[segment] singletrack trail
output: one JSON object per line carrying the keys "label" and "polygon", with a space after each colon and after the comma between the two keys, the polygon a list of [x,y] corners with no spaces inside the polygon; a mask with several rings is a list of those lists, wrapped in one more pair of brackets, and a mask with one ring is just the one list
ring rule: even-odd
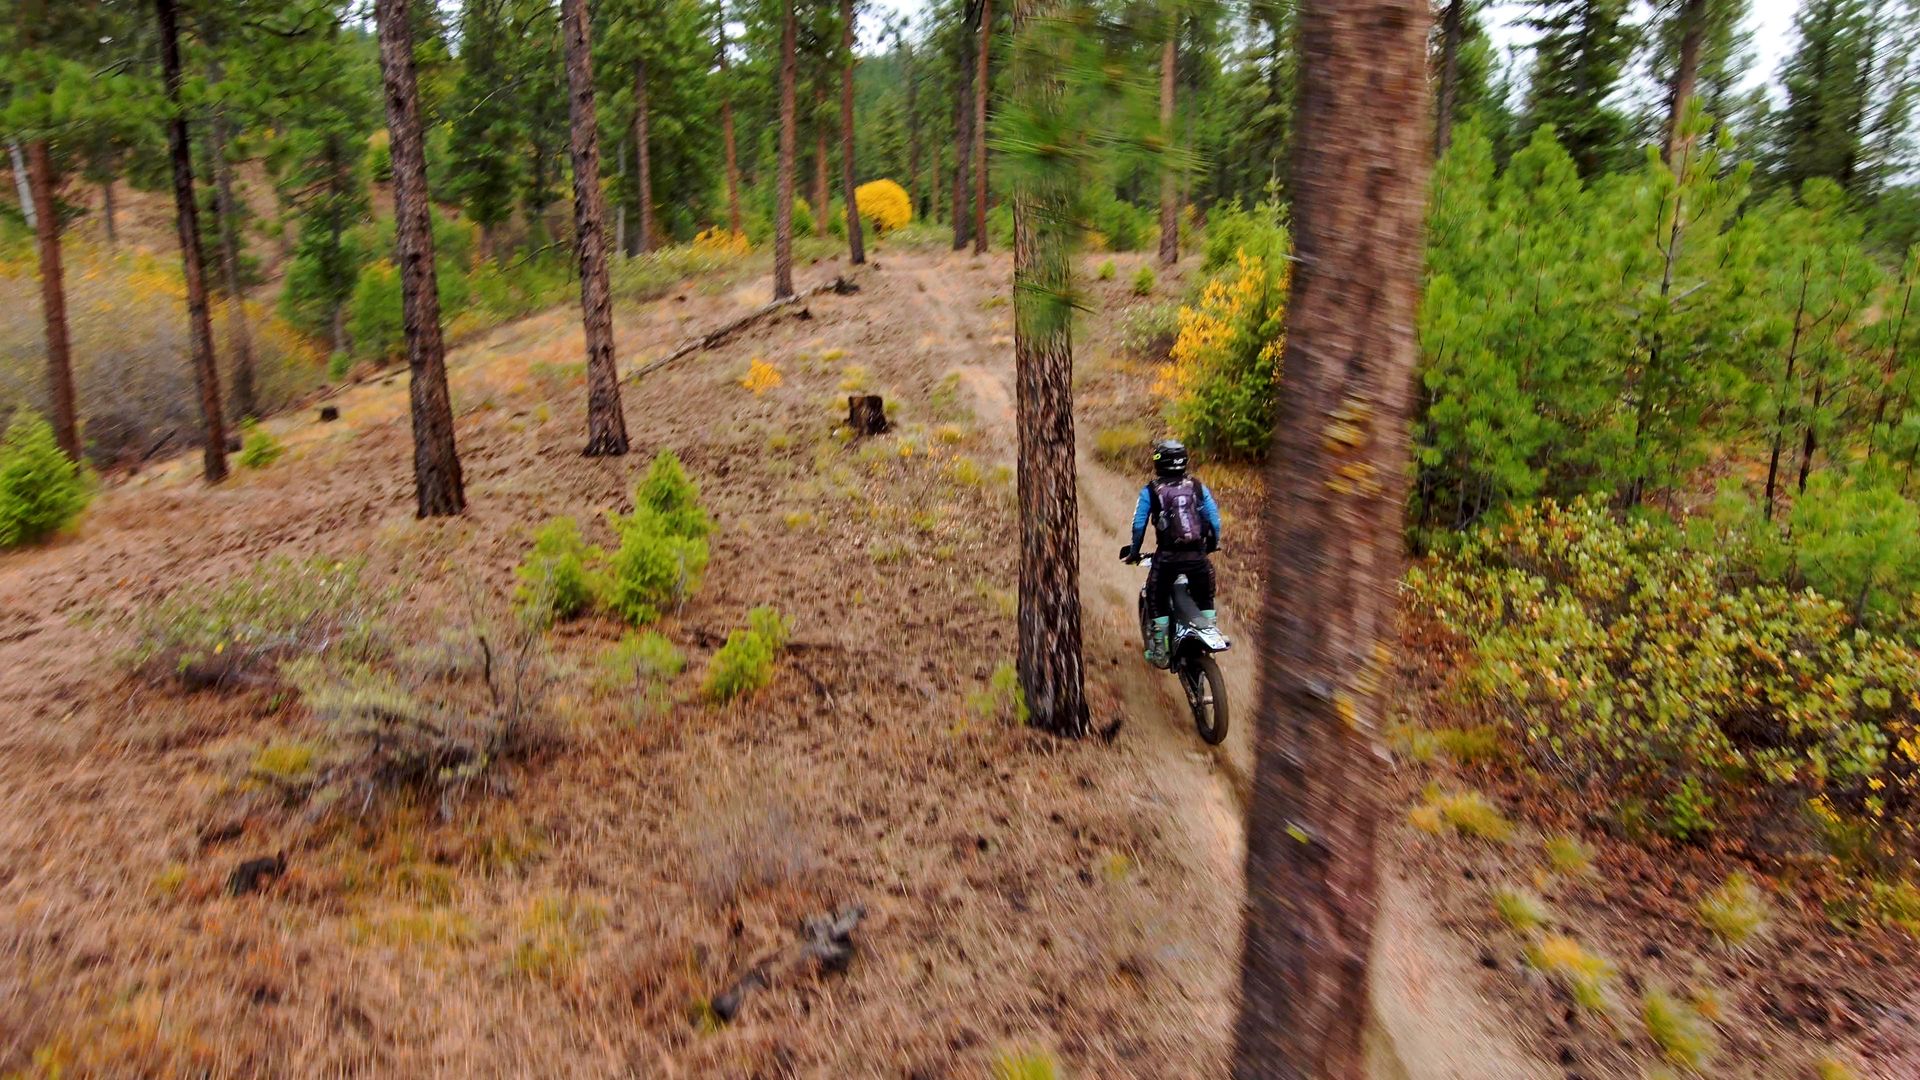
{"label": "singletrack trail", "polygon": [[[1233,730],[1219,749],[1198,741],[1173,678],[1142,663],[1134,605],[1143,572],[1118,562],[1139,482],[1082,453],[1079,463],[1083,631],[1096,722],[1125,721],[1115,742],[1072,745],[977,719],[961,702],[1013,648],[1004,602],[1015,578],[1005,488],[941,479],[961,455],[1012,468],[1015,440],[1010,260],[882,247],[852,296],[822,296],[624,388],[636,453],[626,461],[581,459],[578,311],[565,306],[498,329],[453,351],[448,364],[471,509],[457,522],[413,520],[404,370],[340,391],[336,424],[303,409],[265,423],[291,450],[285,463],[208,490],[188,455],[110,485],[72,538],[0,558],[0,1012],[27,1018],[0,1038],[0,1066],[40,1045],[88,1045],[140,1025],[124,1002],[168,1010],[171,1025],[139,1045],[141,1070],[207,1059],[207,1071],[406,1075],[986,1075],[1001,1052],[1046,1047],[1076,1076],[1224,1075],[1233,1021],[1257,648],[1252,610],[1223,609]],[[463,590],[508,593],[531,526],[563,512],[590,524],[622,502],[656,446],[680,452],[719,522],[708,581],[691,611],[665,627],[692,655],[673,711],[641,725],[580,700],[581,749],[516,775],[514,797],[472,806],[472,820],[398,816],[359,839],[313,837],[274,812],[219,816],[233,768],[290,722],[251,701],[154,693],[125,674],[129,618],[169,589],[212,586],[271,556],[364,558],[410,613],[459,610]],[[1430,914],[1422,887],[1386,867],[1376,971],[1378,1076],[1419,1080],[1546,1077],[1476,988],[1471,957]],[[796,922],[841,897],[871,904],[862,960],[841,980],[768,992],[731,1028],[691,1031],[685,1017]],[[787,787],[801,792],[772,807],[807,849],[800,876],[714,912],[696,892],[706,816],[758,814]],[[752,605],[771,602],[795,616],[803,649],[762,696],[740,706],[705,707],[696,688],[705,652]],[[618,309],[620,360],[639,362],[765,301],[764,275],[741,282],[688,282],[657,301]],[[582,944],[577,977],[550,984],[501,976],[530,910],[577,893],[611,914]],[[879,389],[924,442],[845,447],[828,434],[852,384]],[[218,884],[231,861],[285,844],[295,868],[283,893],[234,900]],[[524,831],[541,839],[514,872],[466,877],[457,853]],[[583,665],[622,628],[590,624],[556,631],[556,647]],[[763,398],[738,384],[750,356],[780,364],[787,383]],[[1116,348],[1114,319],[1090,320],[1083,357]],[[410,874],[445,875],[447,895],[423,907]],[[188,876],[177,895],[156,894],[155,876],[175,866]],[[797,273],[803,287],[845,267],[809,266]],[[1252,543],[1251,522],[1229,522],[1229,543]],[[1115,286],[1104,302],[1114,314],[1134,300]],[[349,875],[334,862],[383,858]],[[8,980],[16,960],[37,978]]]}

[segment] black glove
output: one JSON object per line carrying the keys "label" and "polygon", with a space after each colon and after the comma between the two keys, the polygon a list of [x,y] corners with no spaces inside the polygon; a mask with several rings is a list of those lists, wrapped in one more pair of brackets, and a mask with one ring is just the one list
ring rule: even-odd
{"label": "black glove", "polygon": [[1121,560],[1131,565],[1137,565],[1140,561],[1140,552],[1133,545],[1129,545],[1122,548],[1121,553]]}
{"label": "black glove", "polygon": [[1208,554],[1216,553],[1219,549],[1219,537],[1215,534],[1210,534],[1207,536],[1205,549]]}

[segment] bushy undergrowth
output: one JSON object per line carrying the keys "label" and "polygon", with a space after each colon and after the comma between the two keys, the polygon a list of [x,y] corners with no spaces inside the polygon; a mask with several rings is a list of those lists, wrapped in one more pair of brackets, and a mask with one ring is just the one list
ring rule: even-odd
{"label": "bushy undergrowth", "polygon": [[1233,268],[1207,282],[1196,305],[1180,308],[1178,336],[1156,382],[1155,393],[1166,400],[1168,418],[1175,433],[1195,449],[1220,458],[1255,459],[1263,457],[1269,444],[1284,345],[1283,327],[1288,284],[1286,266],[1241,252]]}
{"label": "bushy undergrowth", "polygon": [[380,618],[384,603],[362,585],[359,563],[316,558],[302,561],[280,558],[261,563],[240,577],[212,589],[196,585],[182,586],[138,613],[130,662],[151,677],[176,680],[190,688],[218,688],[272,680],[281,662],[323,654],[358,661],[372,656],[381,640]]}
{"label": "bushy undergrowth", "polygon": [[249,420],[242,424],[243,437],[241,450],[237,458],[242,467],[256,470],[268,468],[284,454],[286,447],[271,433],[253,421]]}
{"label": "bushy undergrowth", "polygon": [[23,409],[15,412],[0,443],[0,549],[37,542],[67,526],[85,508],[91,497],[90,483],[83,470],[60,450],[49,424],[34,412]]}
{"label": "bushy undergrowth", "polygon": [[791,623],[770,606],[760,606],[748,612],[748,627],[730,632],[726,642],[711,658],[702,689],[710,698],[723,701],[758,690],[771,681],[775,658],[787,643],[791,630]]}
{"label": "bushy undergrowth", "polygon": [[905,189],[892,179],[878,179],[858,186],[855,190],[855,204],[858,208],[863,222],[877,235],[883,235],[908,225],[913,220],[912,203]]}
{"label": "bushy undergrowth", "polygon": [[698,500],[698,489],[686,475],[675,455],[662,450],[634,491],[634,511],[627,515],[610,514],[609,520],[620,541],[608,559],[602,600],[608,609],[634,625],[649,623],[697,589],[708,560],[707,534],[711,525]]}
{"label": "bushy undergrowth", "polygon": [[1843,604],[1810,591],[1757,582],[1724,533],[1685,545],[1672,527],[1650,518],[1622,519],[1595,502],[1539,503],[1467,536],[1456,553],[1424,562],[1408,575],[1415,610],[1453,632],[1464,660],[1454,702],[1486,717],[1534,770],[1613,804],[1620,818],[1662,816],[1652,823],[1677,838],[1697,837],[1725,820],[1765,820],[1794,832],[1847,838],[1846,854],[1885,858],[1912,852],[1920,820],[1920,655],[1908,642],[1855,626]]}

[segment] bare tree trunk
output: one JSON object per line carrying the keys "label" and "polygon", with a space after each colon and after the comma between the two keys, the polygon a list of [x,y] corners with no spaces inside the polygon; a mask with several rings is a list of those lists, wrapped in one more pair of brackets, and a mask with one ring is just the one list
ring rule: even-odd
{"label": "bare tree trunk", "polygon": [[852,0],[841,0],[842,46],[845,55],[841,83],[841,133],[842,177],[850,265],[862,265],[866,262],[861,222],[855,192],[857,179],[854,134],[854,12]]}
{"label": "bare tree trunk", "polygon": [[1458,90],[1458,56],[1464,24],[1464,0],[1449,0],[1442,17],[1441,30],[1441,57],[1434,143],[1434,156],[1438,157],[1445,154],[1450,145]]}
{"label": "bare tree trunk", "polygon": [[1669,91],[1669,111],[1666,140],[1663,149],[1663,159],[1672,161],[1681,138],[1681,127],[1688,99],[1693,96],[1706,20],[1706,0],[1685,0],[1680,16],[1684,27],[1678,60]]}
{"label": "bare tree trunk", "polygon": [[39,209],[35,219],[47,353],[47,376],[54,434],[62,450],[74,461],[81,460],[82,448],[79,435],[69,333],[65,302],[61,231],[48,145],[45,140],[35,139],[27,147],[30,199]]}
{"label": "bare tree trunk", "polygon": [[109,248],[117,247],[116,183],[112,176],[101,182],[102,210],[102,219],[105,241]]}
{"label": "bare tree trunk", "polygon": [[779,300],[794,295],[792,271],[792,216],[795,184],[796,122],[795,0],[783,0],[780,72],[780,126],[777,171],[777,194],[775,210],[775,244],[773,298]]}
{"label": "bare tree trunk", "polygon": [[990,85],[990,51],[992,31],[992,0],[982,0],[978,60],[974,80],[975,104],[972,136],[974,199],[973,248],[977,255],[989,250],[986,222],[988,182],[987,169],[987,107]]}
{"label": "bare tree trunk", "polygon": [[739,187],[739,175],[731,98],[731,89],[728,79],[727,41],[723,17],[719,27],[718,63],[722,86],[721,111],[730,231],[736,234],[744,233]]}
{"label": "bare tree trunk", "polygon": [[1430,19],[1426,0],[1305,0],[1300,15],[1302,71],[1292,166],[1297,255],[1266,509],[1268,575],[1262,614],[1261,692],[1254,785],[1247,829],[1247,915],[1233,1073],[1235,1077],[1358,1080],[1376,891],[1377,728],[1395,633],[1395,587],[1401,573],[1405,483],[1428,164],[1426,42]]}
{"label": "bare tree trunk", "polygon": [[[233,414],[237,420],[258,416],[255,364],[240,267],[240,251],[237,230],[238,204],[234,194],[232,168],[226,157],[229,134],[224,111],[217,110],[211,120],[209,150],[215,182],[215,202],[223,277],[227,295],[229,341],[233,359]],[[224,76],[217,64],[213,75],[217,83]]]}
{"label": "bare tree trunk", "polygon": [[656,235],[651,177],[650,134],[650,109],[647,85],[647,70],[645,58],[636,61],[634,72],[634,89],[635,115],[633,123],[633,137],[636,149],[637,193],[640,211],[639,234],[637,238],[637,251],[641,254],[651,253]]}
{"label": "bare tree trunk", "polygon": [[167,126],[175,205],[188,312],[190,345],[204,428],[203,475],[209,483],[222,481],[227,475],[224,421],[201,256],[201,246],[185,107],[181,99],[182,77],[177,21],[176,0],[155,0],[168,113]]}
{"label": "bare tree trunk", "polygon": [[28,228],[34,229],[38,228],[35,200],[31,190],[27,169],[19,142],[10,140],[8,145],[14,179],[23,219]]}
{"label": "bare tree trunk", "polygon": [[828,229],[830,195],[829,190],[829,151],[826,125],[820,121],[825,98],[824,90],[816,83],[814,90],[813,126],[815,141],[812,191],[814,230],[816,236],[825,236]]}
{"label": "bare tree trunk", "polygon": [[923,207],[921,201],[921,147],[918,128],[917,89],[917,76],[911,46],[903,43],[905,57],[906,107],[906,121],[909,159],[908,180],[908,192],[915,219],[923,217]]}
{"label": "bare tree trunk", "polygon": [[[630,257],[637,253],[628,246],[630,233],[627,224],[627,208],[623,199],[616,206],[614,212],[615,216],[614,235],[612,250]],[[616,188],[624,188],[627,169],[628,145],[624,139],[618,144],[617,155]]]}
{"label": "bare tree trunk", "polygon": [[[952,250],[964,251],[972,241],[970,205],[971,188],[972,126],[974,112],[973,91],[974,57],[964,54],[959,66],[959,84],[954,107],[954,125],[955,133],[953,183],[951,206],[953,233]],[[970,20],[978,16],[978,5],[969,1],[967,16]]]}
{"label": "bare tree trunk", "polygon": [[1178,19],[1177,15],[1170,16],[1167,37],[1163,47],[1161,65],[1160,121],[1163,161],[1161,171],[1159,260],[1162,265],[1173,266],[1179,258],[1179,187],[1177,174],[1170,161],[1175,145],[1175,109]]}
{"label": "bare tree trunk", "polygon": [[465,507],[463,476],[457,453],[440,321],[431,214],[407,0],[376,0],[375,14],[390,147],[396,232],[396,257],[401,277],[404,331],[407,345],[417,517],[459,515]]}
{"label": "bare tree trunk", "polygon": [[[562,0],[562,15],[569,89],[576,239],[579,260],[583,322],[587,353],[588,413],[588,440],[583,452],[588,457],[625,455],[629,449],[614,351],[610,287],[604,221],[604,199],[599,180],[598,130],[595,115],[590,36],[586,0]],[[650,221],[643,216],[642,233],[649,232]],[[643,181],[643,215],[648,204]]]}
{"label": "bare tree trunk", "polygon": [[[1078,572],[1079,551],[1074,420],[1072,412],[1072,277],[1070,208],[1075,167],[1062,159],[1038,160],[1017,175],[1013,197],[1016,394],[1020,534],[1017,672],[1033,725],[1071,738],[1086,734],[1089,722],[1085,696]],[[1028,112],[1057,119],[1064,105],[1062,58],[1041,44],[1030,50],[1017,48],[1014,93]],[[1048,18],[1060,0],[1021,0],[1014,13],[1016,41],[1035,19]]]}

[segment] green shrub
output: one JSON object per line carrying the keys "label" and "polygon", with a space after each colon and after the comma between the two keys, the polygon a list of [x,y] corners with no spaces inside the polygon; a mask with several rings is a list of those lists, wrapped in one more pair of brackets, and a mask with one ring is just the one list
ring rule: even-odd
{"label": "green shrub", "polygon": [[176,678],[193,688],[227,686],[271,673],[280,662],[303,656],[324,655],[363,658],[372,654],[378,641],[381,603],[362,588],[359,564],[316,558],[301,562],[280,558],[261,563],[243,576],[218,587],[184,585],[140,612],[136,620],[136,642],[129,660],[152,677]]}
{"label": "green shrub", "polygon": [[1843,484],[1824,473],[1816,476],[1807,491],[1795,501],[1791,515],[1791,546],[1796,567],[1805,580],[1824,595],[1846,605],[1856,620],[1897,618],[1920,584],[1920,509],[1893,488],[1858,484]]}
{"label": "green shrub", "polygon": [[967,703],[969,710],[982,719],[1004,719],[1024,726],[1030,718],[1030,710],[1019,682],[1017,670],[1013,663],[1002,662],[996,666],[984,687],[968,694]]}
{"label": "green shrub", "polygon": [[326,373],[328,381],[337,383],[343,381],[351,371],[353,363],[352,355],[345,351],[338,351],[331,354],[328,359]]}
{"label": "green shrub", "polygon": [[591,567],[601,554],[585,543],[575,518],[563,516],[554,518],[535,531],[531,550],[514,571],[520,582],[516,588],[516,602],[525,614],[541,623],[573,617],[584,611],[592,601],[594,589]]}
{"label": "green shrub", "polygon": [[1699,912],[1702,923],[1722,941],[1734,947],[1745,945],[1763,930],[1768,920],[1768,905],[1758,886],[1744,873],[1736,872],[1700,901]]}
{"label": "green shrub", "polygon": [[1654,987],[1646,992],[1642,1005],[1642,1018],[1652,1039],[1671,1063],[1686,1069],[1697,1071],[1704,1067],[1716,1047],[1712,1028],[1698,1011],[1664,991]]}
{"label": "green shrub", "polygon": [[1593,872],[1593,854],[1590,848],[1574,836],[1561,835],[1549,838],[1543,846],[1550,868],[1557,873],[1582,877]]}
{"label": "green shrub", "polygon": [[1242,254],[1235,268],[1206,284],[1196,305],[1181,308],[1179,331],[1154,389],[1167,402],[1167,417],[1175,433],[1193,448],[1223,458],[1262,459],[1271,443],[1273,415],[1280,379],[1288,280],[1285,265]]}
{"label": "green shrub", "polygon": [[1209,213],[1204,239],[1202,269],[1209,273],[1233,266],[1240,253],[1260,259],[1270,266],[1281,266],[1290,253],[1290,243],[1285,218],[1285,206],[1271,193],[1268,198],[1244,208],[1238,199],[1225,205],[1216,207]]}
{"label": "green shrub", "polygon": [[238,456],[240,466],[250,469],[265,469],[278,460],[285,452],[284,444],[250,418],[242,423],[243,438],[241,451]]}
{"label": "green shrub", "polygon": [[1910,689],[1920,683],[1920,653],[1904,641],[1856,628],[1842,604],[1812,593],[1756,583],[1715,544],[1682,545],[1672,527],[1652,517],[1619,518],[1600,503],[1582,500],[1563,506],[1548,501],[1521,509],[1466,536],[1456,552],[1418,564],[1406,578],[1414,612],[1455,633],[1465,661],[1450,692],[1500,726],[1533,771],[1574,781],[1682,837],[1696,837],[1719,821],[1749,820],[1777,806],[1809,806],[1821,821],[1860,832],[1859,849],[1887,856],[1912,850],[1920,822],[1920,709]]}
{"label": "green shrub", "polygon": [[791,626],[773,607],[763,606],[752,610],[748,615],[749,627],[732,631],[724,645],[711,658],[702,691],[711,699],[723,701],[758,690],[771,681],[775,657],[785,645]]}
{"label": "green shrub", "polygon": [[1114,280],[1117,274],[1117,267],[1115,261],[1109,258],[1101,262],[1098,267],[1096,273],[1097,280],[1104,281]]}
{"label": "green shrub", "polygon": [[710,554],[705,539],[711,525],[698,500],[698,491],[672,452],[662,450],[633,492],[634,510],[629,516],[610,515],[610,521],[621,541],[608,562],[602,598],[608,608],[634,625],[655,621],[667,606],[677,604],[697,589]]}
{"label": "green shrub", "polygon": [[677,456],[672,451],[662,450],[653,459],[647,473],[635,488],[633,495],[635,506],[651,510],[659,515],[665,527],[677,535],[689,537],[705,537],[710,529],[710,522],[699,502],[699,490],[686,474]]}
{"label": "green shrub", "polygon": [[1138,207],[1115,196],[1111,190],[1101,189],[1090,194],[1087,221],[1089,230],[1098,234],[1097,242],[1107,250],[1125,252],[1140,250],[1157,234],[1156,214],[1154,210]]}
{"label": "green shrub", "polygon": [[1501,888],[1496,890],[1493,897],[1495,910],[1509,927],[1522,934],[1530,933],[1547,923],[1548,914],[1545,904],[1537,894],[1523,889]]}
{"label": "green shrub", "polygon": [[665,636],[655,631],[627,632],[617,644],[608,647],[598,658],[601,671],[600,686],[607,690],[616,690],[636,684],[675,678],[685,667],[685,656]]}
{"label": "green shrub", "polygon": [[17,409],[0,444],[0,549],[37,542],[61,530],[75,519],[91,500],[90,484],[82,468],[61,451],[49,424],[34,411]]}
{"label": "green shrub", "polygon": [[1134,295],[1143,297],[1151,295],[1154,290],[1157,280],[1155,272],[1150,265],[1142,265],[1132,279],[1131,288]]}
{"label": "green shrub", "polygon": [[365,266],[359,273],[349,306],[348,329],[352,337],[354,353],[358,356],[383,363],[404,355],[403,300],[399,272],[391,262],[383,259]]}

